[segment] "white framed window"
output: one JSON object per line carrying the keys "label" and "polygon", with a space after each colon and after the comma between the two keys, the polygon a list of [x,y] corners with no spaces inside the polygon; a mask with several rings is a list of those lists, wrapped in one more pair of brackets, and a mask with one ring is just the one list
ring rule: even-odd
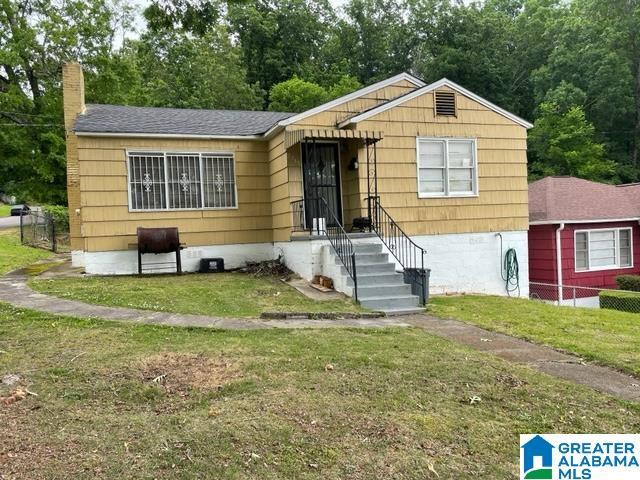
{"label": "white framed window", "polygon": [[418,194],[419,198],[448,196],[452,197],[461,196],[474,196],[478,193],[477,178],[476,139],[435,138],[417,137],[417,166]]}
{"label": "white framed window", "polygon": [[169,210],[221,209],[237,208],[237,196],[234,159],[233,154],[208,152],[204,153],[184,152],[133,152],[127,152],[127,163],[129,198],[129,210],[134,211]]}
{"label": "white framed window", "polygon": [[575,267],[575,272],[624,268],[633,268],[632,227],[625,228],[581,230],[576,230],[574,235]]}

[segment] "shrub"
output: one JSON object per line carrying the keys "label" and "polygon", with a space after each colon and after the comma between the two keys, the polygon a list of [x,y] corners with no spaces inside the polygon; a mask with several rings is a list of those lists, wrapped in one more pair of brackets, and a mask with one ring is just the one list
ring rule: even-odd
{"label": "shrub", "polygon": [[640,292],[640,275],[620,275],[616,277],[616,281],[618,288],[622,290],[635,291]]}
{"label": "shrub", "polygon": [[68,231],[69,227],[69,217],[68,208],[63,206],[55,205],[46,205],[42,207],[44,212],[52,218],[55,223],[56,229],[60,231]]}
{"label": "shrub", "polygon": [[635,313],[640,313],[640,293],[635,293],[616,291],[602,291],[599,295],[600,308],[611,309]]}

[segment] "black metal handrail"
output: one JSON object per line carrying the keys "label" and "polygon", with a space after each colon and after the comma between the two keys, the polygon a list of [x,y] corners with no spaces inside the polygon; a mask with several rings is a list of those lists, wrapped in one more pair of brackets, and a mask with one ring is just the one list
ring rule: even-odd
{"label": "black metal handrail", "polygon": [[310,229],[306,227],[305,212],[305,203],[303,199],[291,202],[292,222],[292,232],[302,232]]}
{"label": "black metal handrail", "polygon": [[426,301],[427,294],[426,289],[427,279],[425,267],[424,258],[426,251],[412,240],[400,227],[384,208],[380,203],[379,197],[370,195],[367,199],[369,216],[371,220],[371,227],[383,243],[404,269],[406,278],[408,273],[412,283],[414,283],[419,287],[423,301]]}
{"label": "black metal handrail", "polygon": [[[317,202],[316,212],[319,212],[318,219],[313,227],[317,235],[325,234],[333,249],[351,277],[353,281],[354,300],[358,301],[358,291],[356,261],[355,248],[353,243],[334,213],[329,207],[327,201],[322,197],[309,200]],[[324,218],[324,224],[321,223]]]}
{"label": "black metal handrail", "polygon": [[402,266],[404,268],[417,268],[424,269],[424,256],[426,252],[423,248],[418,245],[406,234],[381,205],[378,197],[368,197],[372,228],[378,236]]}

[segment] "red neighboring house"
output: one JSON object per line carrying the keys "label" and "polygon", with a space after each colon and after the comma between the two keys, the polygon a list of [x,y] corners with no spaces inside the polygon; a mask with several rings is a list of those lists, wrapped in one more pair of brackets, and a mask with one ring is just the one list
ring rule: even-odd
{"label": "red neighboring house", "polygon": [[529,184],[529,208],[530,228],[528,236],[529,244],[529,281],[570,286],[616,288],[615,277],[622,274],[640,274],[640,184],[610,185],[569,177],[548,177]]}

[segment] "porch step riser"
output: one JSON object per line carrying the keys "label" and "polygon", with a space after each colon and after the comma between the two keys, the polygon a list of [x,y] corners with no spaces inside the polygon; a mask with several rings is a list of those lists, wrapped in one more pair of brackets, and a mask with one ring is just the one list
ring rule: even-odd
{"label": "porch step riser", "polygon": [[[356,251],[356,262],[357,266],[364,265],[380,264],[384,264],[389,263],[388,254],[384,253],[362,254]],[[334,260],[336,264],[340,265],[342,262],[339,257],[335,256]]]}
{"label": "porch step riser", "polygon": [[[358,287],[358,300],[363,307],[373,310],[387,312],[392,315],[410,314],[422,311],[419,297],[411,294],[411,286],[405,283],[403,274],[395,272],[396,263],[390,260],[388,253],[383,253],[383,244],[379,243],[354,244],[356,255],[356,268]],[[347,270],[336,253],[332,250],[333,267],[336,275],[341,275],[343,283],[353,297],[353,287],[354,283]]]}
{"label": "porch step riser", "polygon": [[[381,273],[379,274],[391,273],[395,273],[395,264],[387,263],[383,264],[360,265],[356,264],[356,272],[359,277],[361,273],[362,274],[374,274]],[[348,271],[342,264],[340,261],[340,266],[342,275],[349,275]]]}
{"label": "porch step riser", "polygon": [[379,298],[359,299],[362,306],[373,310],[381,310],[383,311],[391,309],[408,309],[417,308],[419,305],[419,298],[416,296],[405,296],[407,297],[384,298]]}
{"label": "porch step riser", "polygon": [[354,246],[356,254],[363,253],[361,254],[376,253],[382,253],[382,245],[377,243],[371,243],[361,244],[355,243]]}
{"label": "porch step riser", "polygon": [[[404,283],[403,274],[391,273],[390,274],[370,275],[364,275],[358,274],[357,277],[359,287],[369,286],[386,285],[403,285]],[[353,280],[350,276],[347,279],[347,285],[353,287]]]}
{"label": "porch step riser", "polygon": [[358,290],[358,296],[360,300],[362,300],[373,297],[379,297],[383,296],[387,297],[392,296],[407,296],[411,295],[411,286],[405,283],[393,285],[381,285],[377,282],[372,286],[365,286],[359,285]]}

